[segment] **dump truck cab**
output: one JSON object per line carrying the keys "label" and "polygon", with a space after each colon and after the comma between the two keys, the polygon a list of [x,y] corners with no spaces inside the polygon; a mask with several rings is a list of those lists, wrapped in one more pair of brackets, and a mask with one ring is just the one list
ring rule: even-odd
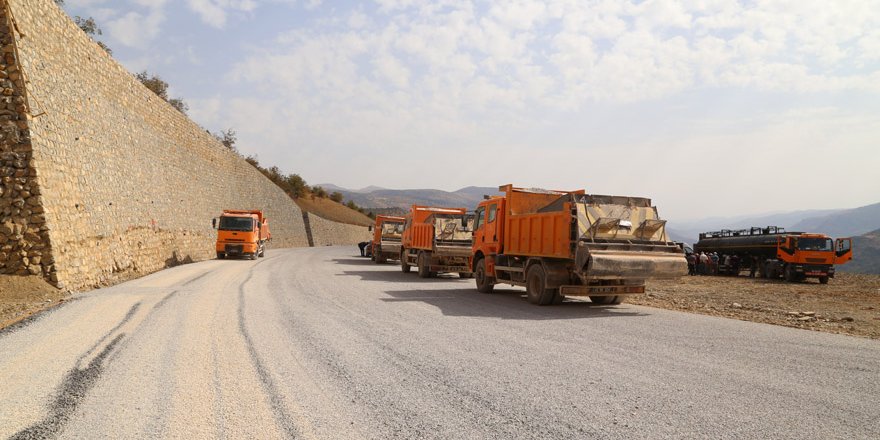
{"label": "dump truck cab", "polygon": [[260,210],[224,210],[222,214],[217,218],[212,219],[212,227],[217,228],[216,254],[218,259],[223,259],[229,257],[248,257],[252,259],[264,256],[266,244],[271,238],[268,221]]}
{"label": "dump truck cab", "polygon": [[529,301],[541,305],[558,303],[566,296],[589,296],[594,303],[619,303],[624,295],[644,293],[646,279],[675,278],[685,274],[687,267],[683,249],[667,238],[665,230],[665,220],[661,220],[648,198],[586,194],[584,190],[566,191],[516,188],[507,184],[498,189],[506,195],[487,198],[476,207],[475,214],[473,260],[477,289],[482,292],[491,292],[494,285],[502,283],[526,287]]}
{"label": "dump truck cab", "polygon": [[372,228],[373,237],[371,242],[372,254],[372,260],[378,264],[386,262],[388,260],[398,260],[400,257],[401,243],[404,227],[405,217],[378,215]]}

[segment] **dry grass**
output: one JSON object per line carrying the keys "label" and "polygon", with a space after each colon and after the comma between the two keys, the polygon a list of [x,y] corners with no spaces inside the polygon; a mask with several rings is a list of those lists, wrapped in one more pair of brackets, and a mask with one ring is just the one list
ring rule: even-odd
{"label": "dry grass", "polygon": [[368,226],[374,224],[373,220],[367,216],[329,199],[321,198],[317,198],[312,199],[309,195],[301,198],[295,199],[296,203],[305,211],[319,216],[326,219],[338,222],[363,226]]}

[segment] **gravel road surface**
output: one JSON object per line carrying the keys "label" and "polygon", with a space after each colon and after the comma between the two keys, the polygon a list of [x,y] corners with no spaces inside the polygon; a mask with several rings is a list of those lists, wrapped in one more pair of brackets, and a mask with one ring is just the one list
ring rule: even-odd
{"label": "gravel road surface", "polygon": [[522,289],[503,288],[496,294],[477,294],[472,281],[453,276],[422,280],[392,264],[378,265],[354,255],[353,247],[271,250],[259,261],[216,260],[176,267],[124,284],[83,294],[69,303],[0,332],[0,438],[457,438],[880,438],[880,341],[629,305],[593,307],[588,301],[570,300],[559,306],[539,307],[526,303]]}

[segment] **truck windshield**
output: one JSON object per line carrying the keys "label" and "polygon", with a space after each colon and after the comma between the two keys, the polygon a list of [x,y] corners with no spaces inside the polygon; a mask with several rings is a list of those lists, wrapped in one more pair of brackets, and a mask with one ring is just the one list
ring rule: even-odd
{"label": "truck windshield", "polygon": [[821,251],[833,251],[833,243],[832,239],[828,238],[809,238],[800,237],[798,240],[798,250]]}
{"label": "truck windshield", "polygon": [[386,222],[382,224],[382,237],[401,237],[403,230],[403,223],[398,223]]}
{"label": "truck windshield", "polygon": [[242,217],[225,217],[221,216],[218,229],[228,231],[252,231],[254,223],[252,218]]}

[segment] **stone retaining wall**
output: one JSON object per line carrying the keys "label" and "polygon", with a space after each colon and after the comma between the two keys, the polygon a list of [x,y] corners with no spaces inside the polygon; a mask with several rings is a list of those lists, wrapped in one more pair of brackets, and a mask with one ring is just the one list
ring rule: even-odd
{"label": "stone retaining wall", "polygon": [[370,233],[367,227],[334,222],[320,217],[310,213],[306,213],[314,246],[345,245],[354,245],[362,241],[366,241],[370,240]]}
{"label": "stone retaining wall", "polygon": [[170,265],[213,257],[215,234],[209,221],[225,208],[264,210],[271,223],[274,247],[307,246],[301,210],[283,191],[192,121],[152,93],[88,37],[50,0],[2,0],[0,24],[3,60],[0,69],[0,273],[41,273],[61,288],[82,289],[161,269]]}

